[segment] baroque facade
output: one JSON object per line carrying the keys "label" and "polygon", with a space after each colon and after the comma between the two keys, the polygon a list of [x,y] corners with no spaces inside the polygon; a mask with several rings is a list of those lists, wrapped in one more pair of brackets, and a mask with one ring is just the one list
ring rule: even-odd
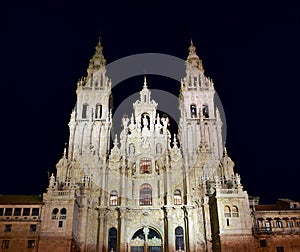
{"label": "baroque facade", "polygon": [[[248,193],[242,187],[240,175],[234,172],[234,164],[223,145],[221,115],[214,103],[215,90],[212,80],[205,76],[201,60],[196,53],[196,47],[191,43],[186,63],[186,76],[182,79],[179,97],[180,120],[178,126],[178,134],[171,135],[168,126],[168,118],[159,114],[157,110],[159,105],[151,95],[146,78],[141,85],[140,98],[132,104],[134,113],[130,117],[124,116],[122,120],[122,132],[111,140],[112,120],[111,104],[112,90],[112,83],[106,73],[106,61],[99,41],[84,78],[80,79],[77,85],[77,101],[69,123],[70,134],[68,146],[56,166],[57,172],[49,177],[49,185],[40,204],[38,235],[32,248],[26,248],[44,252],[87,251],[93,252],[104,251],[136,252],[143,251],[207,251],[270,251],[263,247],[261,227],[267,222],[258,222],[261,211],[249,205]],[[299,239],[300,219],[300,206],[296,206],[293,213],[295,231],[293,235]],[[294,247],[300,249],[299,241],[294,243]],[[2,246],[10,247],[2,236],[5,241]]]}

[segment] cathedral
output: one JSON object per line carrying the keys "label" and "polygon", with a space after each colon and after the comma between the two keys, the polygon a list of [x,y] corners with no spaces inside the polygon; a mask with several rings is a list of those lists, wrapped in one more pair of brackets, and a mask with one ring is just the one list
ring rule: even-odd
{"label": "cathedral", "polygon": [[[124,116],[122,120],[122,132],[112,137],[112,82],[107,74],[106,61],[102,52],[100,40],[91,59],[87,71],[87,76],[77,81],[77,100],[69,122],[69,142],[56,166],[56,172],[49,177],[49,184],[40,204],[36,201],[21,201],[24,206],[5,208],[0,199],[3,219],[0,212],[0,221],[17,221],[13,212],[20,208],[18,221],[23,218],[24,209],[35,209],[37,220],[28,212],[28,217],[23,221],[35,221],[36,238],[28,236],[28,250],[3,250],[10,247],[11,241],[7,234],[1,235],[3,251],[108,252],[116,251],[125,252],[162,252],[187,251],[191,252],[278,251],[300,251],[300,203],[281,199],[277,208],[259,206],[256,198],[250,198],[242,185],[240,175],[234,171],[234,164],[223,145],[222,127],[223,125],[220,113],[214,102],[215,91],[213,81],[205,75],[201,60],[197,55],[195,47],[192,42],[189,48],[185,66],[185,76],[180,83],[179,102],[178,110],[180,115],[177,134],[171,134],[168,124],[168,117],[159,113],[159,105],[151,94],[146,76],[140,86],[140,97],[132,104],[133,112],[131,116]],[[276,226],[276,215],[281,208],[285,209],[285,217],[294,222],[289,227],[293,232],[284,235],[296,235],[291,238],[274,238],[274,229],[289,228],[283,218],[280,228]],[[294,249],[282,249],[292,243]],[[267,211],[273,211],[274,216],[270,219]],[[12,209],[10,215],[6,215],[7,209]]]}
{"label": "cathedral", "polygon": [[106,74],[106,61],[102,53],[102,47],[99,43],[87,69],[87,76],[77,83],[77,101],[69,123],[70,133],[68,149],[57,164],[57,174],[51,176],[48,189],[44,196],[43,223],[41,230],[39,247],[41,251],[67,251],[70,246],[75,251],[204,251],[218,250],[222,239],[231,243],[238,234],[238,243],[252,239],[252,223],[247,193],[243,189],[239,175],[234,172],[233,163],[227,153],[223,151],[222,124],[220,113],[214,104],[214,86],[212,81],[205,76],[201,60],[196,53],[195,46],[191,44],[186,62],[186,76],[182,79],[179,97],[179,106],[180,116],[177,135],[172,135],[168,129],[168,118],[161,115],[156,111],[159,105],[151,95],[146,78],[141,85],[140,97],[133,105],[134,113],[129,117],[123,117],[121,134],[111,139],[112,117],[110,99],[112,82]]}

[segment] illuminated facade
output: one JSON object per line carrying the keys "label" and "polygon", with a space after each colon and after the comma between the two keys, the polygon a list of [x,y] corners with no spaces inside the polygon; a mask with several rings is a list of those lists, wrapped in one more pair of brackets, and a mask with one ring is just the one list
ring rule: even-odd
{"label": "illuminated facade", "polygon": [[[47,192],[44,196],[43,222],[39,246],[42,251],[58,250],[60,245],[63,252],[70,246],[79,251],[171,251],[205,251],[218,250],[222,240],[233,239],[238,235],[240,244],[242,240],[248,243],[252,238],[252,222],[247,194],[242,187],[239,175],[234,173],[233,164],[227,153],[223,153],[222,124],[220,114],[214,103],[215,92],[212,80],[205,76],[201,61],[196,53],[195,46],[191,44],[186,62],[186,76],[182,79],[179,100],[180,118],[178,136],[169,134],[168,119],[157,113],[158,105],[152,97],[146,79],[141,86],[140,97],[133,105],[134,113],[130,118],[124,117],[122,121],[123,131],[113,139],[113,147],[110,148],[112,120],[110,99],[112,83],[106,74],[106,62],[102,53],[102,47],[99,41],[87,71],[87,77],[79,80],[77,88],[77,101],[69,123],[70,131],[68,150],[58,163],[56,176],[52,175]],[[66,210],[66,218],[61,220],[60,211]]]}
{"label": "illuminated facade", "polygon": [[[205,76],[202,62],[197,55],[195,46],[191,44],[186,62],[186,76],[182,79],[179,100],[180,117],[177,135],[171,135],[168,129],[168,118],[159,114],[157,110],[159,105],[151,95],[146,78],[141,85],[140,98],[132,104],[134,112],[130,117],[124,116],[122,120],[122,132],[111,140],[112,118],[111,110],[112,84],[106,73],[106,61],[102,53],[100,41],[87,69],[87,76],[79,80],[77,87],[77,101],[69,123],[70,134],[68,147],[56,166],[57,172],[49,177],[49,185],[41,203],[40,223],[36,249],[43,252],[88,251],[92,252],[105,251],[137,252],[144,251],[188,251],[192,252],[205,251],[269,251],[262,248],[256,218],[258,211],[251,210],[247,193],[243,188],[239,174],[234,172],[234,164],[223,147],[221,115],[214,102],[215,89],[212,80]],[[299,210],[295,210],[295,229],[299,238],[298,220],[300,215]],[[299,242],[294,246],[299,249]]]}

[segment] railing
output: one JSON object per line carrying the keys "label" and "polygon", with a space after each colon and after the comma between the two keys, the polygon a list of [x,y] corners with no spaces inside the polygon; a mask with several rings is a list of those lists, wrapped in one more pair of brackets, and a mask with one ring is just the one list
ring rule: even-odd
{"label": "railing", "polygon": [[272,228],[270,227],[254,227],[253,230],[255,234],[268,234],[272,233]]}
{"label": "railing", "polygon": [[12,220],[27,221],[25,220],[29,221],[36,220],[34,221],[40,220],[40,217],[38,216],[0,216],[0,220]]}
{"label": "railing", "polygon": [[254,227],[253,230],[255,234],[271,234],[269,233],[278,234],[299,234],[300,236],[300,228],[298,227]]}
{"label": "railing", "polygon": [[221,194],[238,194],[238,189],[218,189],[217,192]]}

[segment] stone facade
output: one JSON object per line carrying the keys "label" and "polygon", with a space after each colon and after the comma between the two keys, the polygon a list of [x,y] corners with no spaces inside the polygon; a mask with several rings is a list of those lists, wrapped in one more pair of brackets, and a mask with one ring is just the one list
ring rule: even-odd
{"label": "stone facade", "polygon": [[[227,153],[223,153],[222,122],[220,114],[214,103],[215,90],[212,80],[205,76],[202,62],[197,55],[195,46],[191,44],[186,62],[186,76],[182,79],[179,97],[179,107],[180,115],[178,136],[171,134],[168,128],[168,119],[157,112],[158,105],[152,97],[145,77],[139,99],[133,105],[134,113],[129,117],[125,116],[122,120],[122,131],[119,136],[115,136],[112,148],[110,147],[112,122],[111,107],[111,81],[106,74],[105,60],[102,53],[102,47],[99,41],[95,54],[90,62],[87,77],[80,79],[77,88],[77,102],[70,121],[70,137],[68,148],[57,165],[57,174],[51,176],[49,186],[44,196],[40,248],[44,251],[51,251],[62,238],[61,247],[63,252],[70,245],[74,251],[140,251],[144,249],[150,251],[209,251],[222,249],[216,244],[221,241],[231,240],[241,235],[246,236],[245,240],[252,238],[252,222],[247,194],[242,188],[239,175],[234,173],[233,164]],[[68,216],[64,220],[54,219],[52,212],[65,208]],[[227,218],[223,211],[228,205],[237,211],[236,216]]]}
{"label": "stone facade", "polygon": [[[133,105],[134,114],[122,118],[122,132],[111,139],[112,123],[112,83],[106,73],[106,62],[102,53],[102,47],[99,41],[94,55],[90,61],[86,77],[80,79],[77,84],[77,101],[69,123],[70,134],[68,146],[56,166],[57,172],[49,177],[49,185],[39,205],[40,210],[37,222],[38,235],[35,239],[37,244],[29,251],[84,252],[102,252],[118,251],[122,252],[157,251],[187,251],[192,252],[207,251],[275,251],[263,249],[261,239],[268,239],[268,248],[275,248],[280,243],[277,235],[268,233],[266,238],[261,231],[266,222],[257,224],[264,214],[256,207],[250,207],[247,193],[243,188],[239,174],[234,172],[234,164],[223,145],[221,115],[214,102],[215,90],[212,80],[205,76],[202,62],[197,55],[195,46],[191,43],[186,63],[186,76],[182,79],[179,97],[179,106],[180,116],[177,135],[171,135],[168,126],[168,118],[158,113],[159,105],[152,96],[146,78],[141,86],[140,97]],[[300,224],[299,211],[296,206],[292,213],[295,233],[290,233],[282,246],[300,248],[298,243]],[[10,240],[1,233],[2,251],[15,251]],[[1,224],[12,220],[4,218],[6,209],[0,216]],[[19,220],[14,224],[22,229],[23,221]],[[21,206],[12,206],[12,211]],[[292,207],[299,205],[293,202]],[[298,251],[292,249],[283,251]]]}

